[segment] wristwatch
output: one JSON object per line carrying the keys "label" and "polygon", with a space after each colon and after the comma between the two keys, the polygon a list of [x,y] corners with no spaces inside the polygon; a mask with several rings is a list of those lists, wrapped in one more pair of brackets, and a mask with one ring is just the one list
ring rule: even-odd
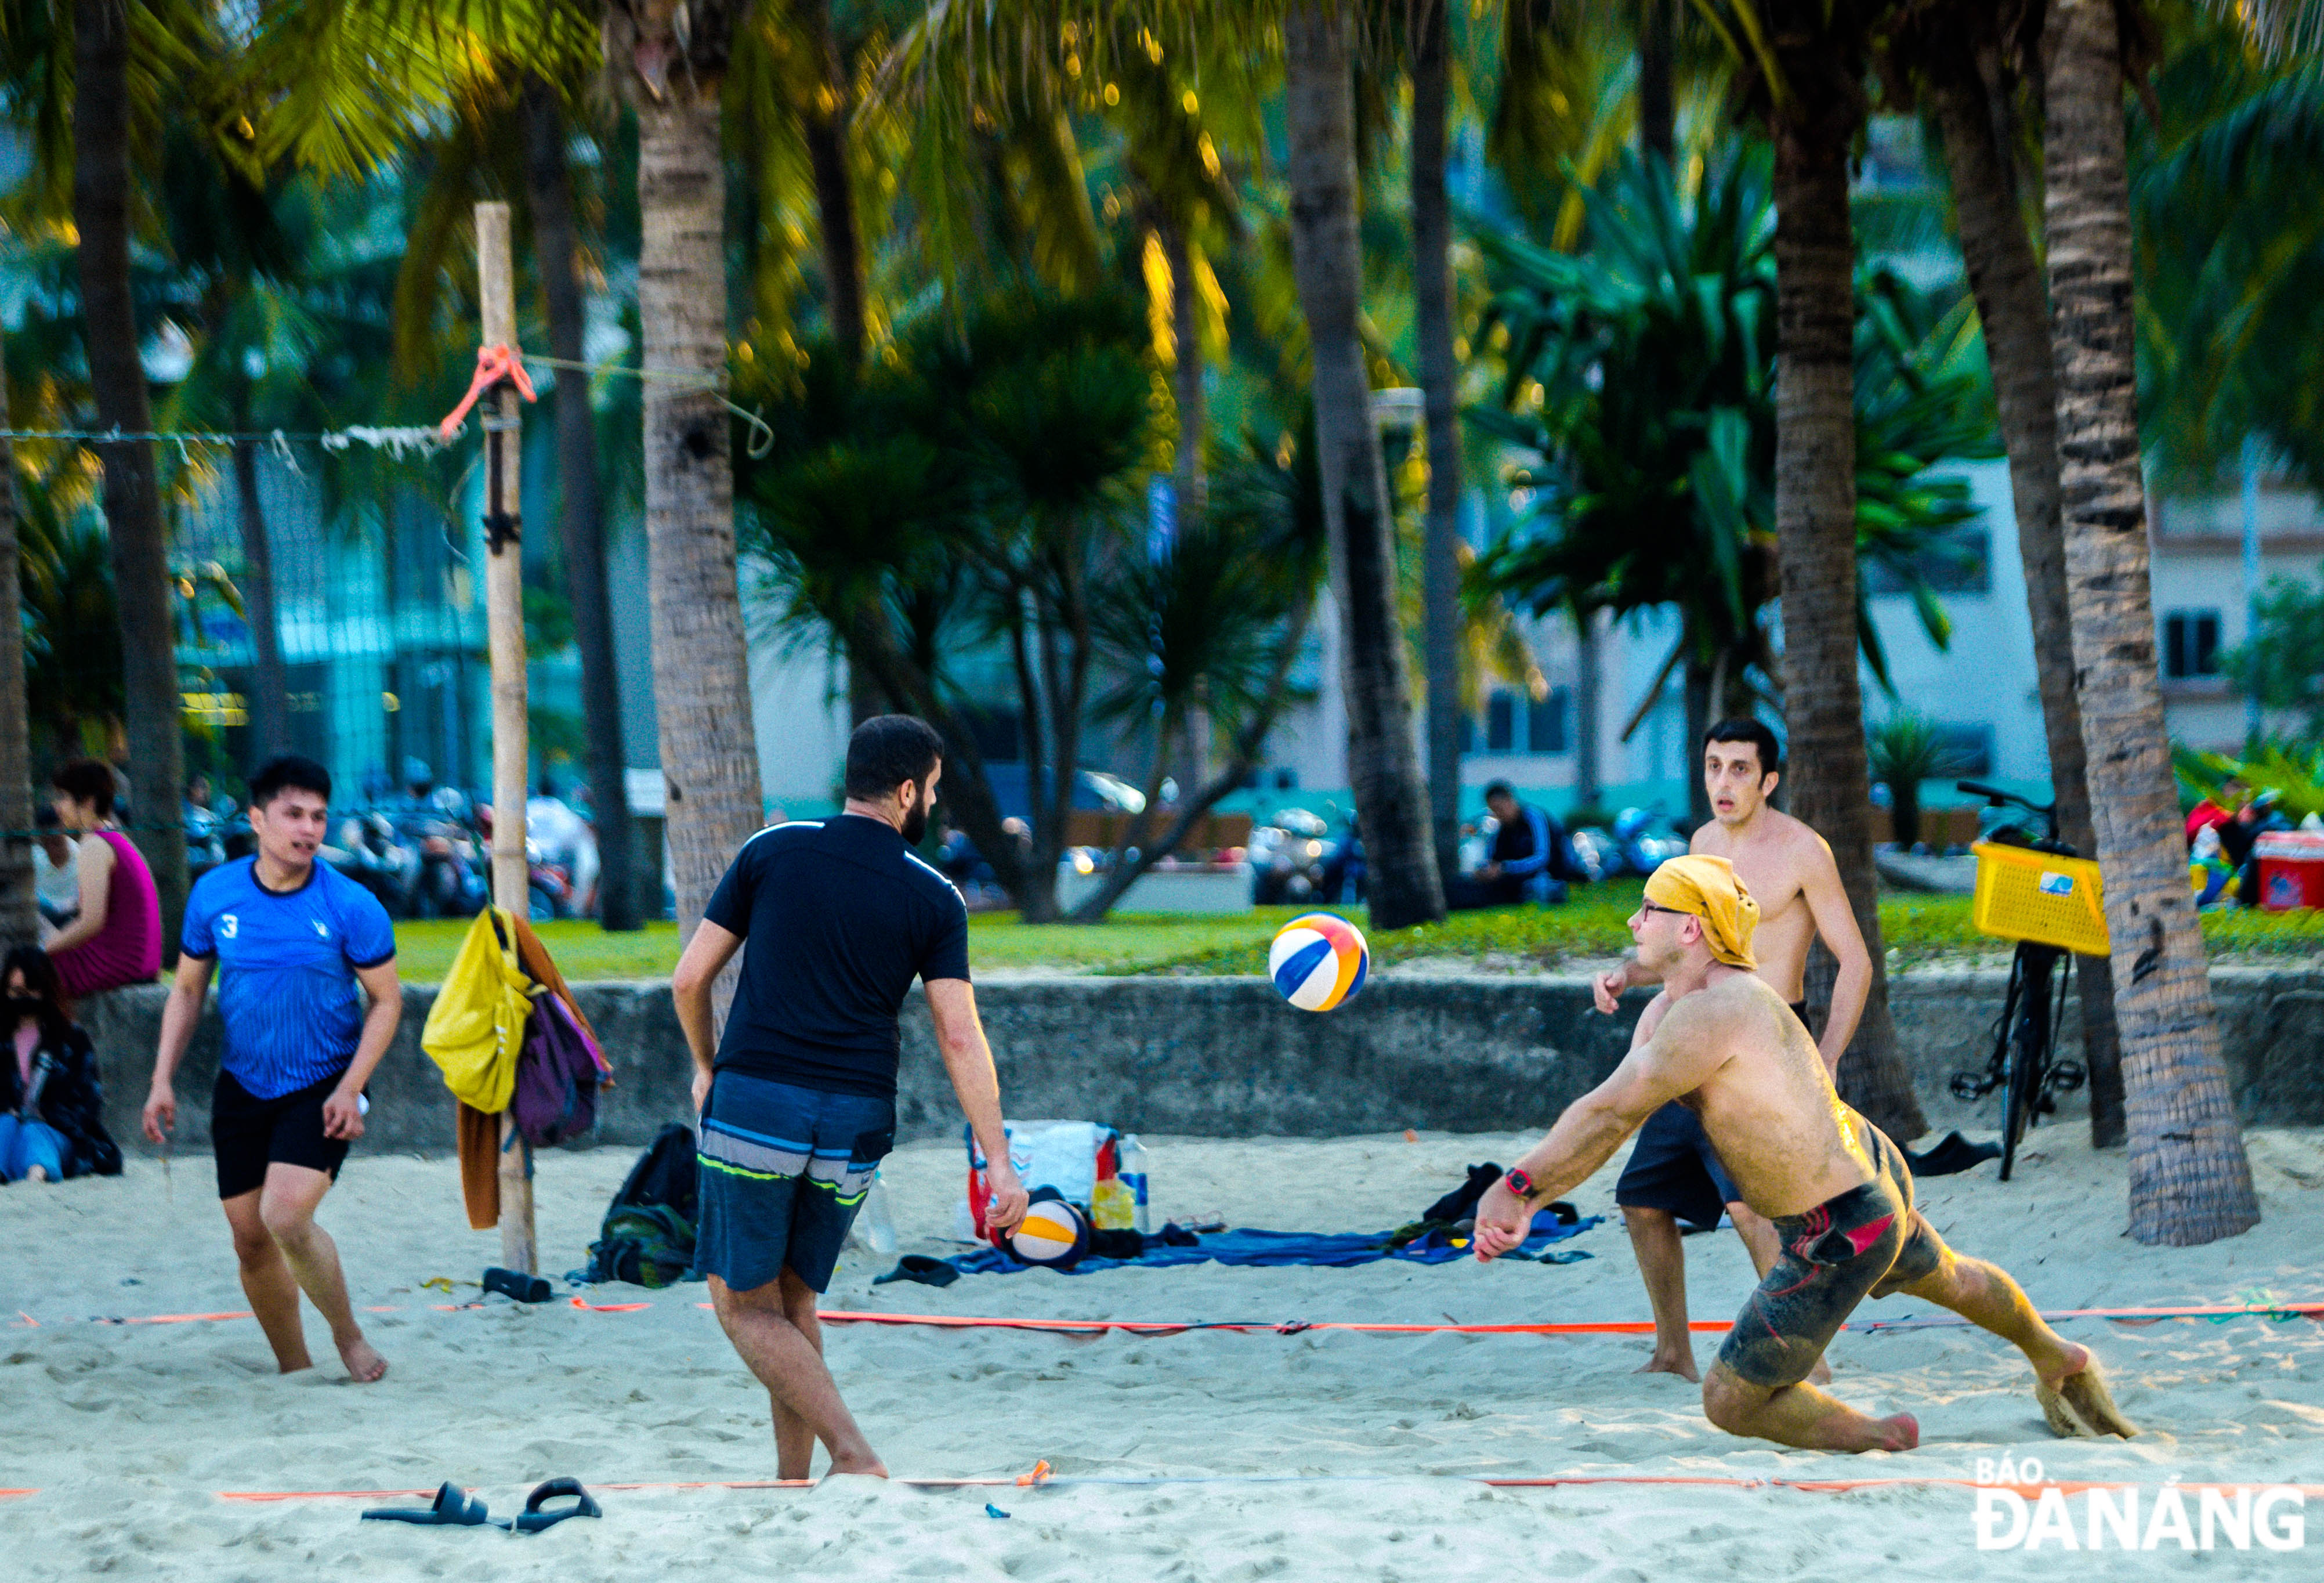
{"label": "wristwatch", "polygon": [[1511,1167],[1504,1172],[1503,1180],[1511,1192],[1528,1204],[1536,1192],[1535,1183],[1529,1173],[1520,1168]]}

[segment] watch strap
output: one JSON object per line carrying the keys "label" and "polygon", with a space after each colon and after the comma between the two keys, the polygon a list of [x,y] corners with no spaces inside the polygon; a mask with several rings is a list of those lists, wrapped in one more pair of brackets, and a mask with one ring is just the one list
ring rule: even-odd
{"label": "watch strap", "polygon": [[1535,1183],[1529,1173],[1520,1168],[1511,1167],[1504,1172],[1503,1180],[1512,1192],[1521,1199],[1529,1201],[1535,1195]]}

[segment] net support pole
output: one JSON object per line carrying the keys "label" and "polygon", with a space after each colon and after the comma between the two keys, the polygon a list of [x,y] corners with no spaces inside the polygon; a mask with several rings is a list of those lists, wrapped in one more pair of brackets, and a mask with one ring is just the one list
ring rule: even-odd
{"label": "net support pole", "polygon": [[[520,918],[528,917],[530,887],[526,850],[526,809],[529,777],[528,695],[522,600],[521,532],[521,421],[517,391],[505,381],[479,403],[484,442],[485,525],[487,540],[486,606],[491,676],[493,740],[493,893],[494,903]],[[482,346],[517,347],[510,206],[489,200],[474,208],[478,255]],[[503,1113],[499,1162],[502,1265],[516,1272],[538,1274],[530,1145],[514,1131],[512,1114]]]}

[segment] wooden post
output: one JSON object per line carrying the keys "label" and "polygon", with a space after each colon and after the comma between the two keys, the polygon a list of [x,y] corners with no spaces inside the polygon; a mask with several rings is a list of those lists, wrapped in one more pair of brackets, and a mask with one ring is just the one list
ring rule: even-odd
{"label": "wooden post", "polygon": [[[486,603],[493,703],[493,893],[494,904],[522,919],[530,913],[525,814],[529,779],[528,706],[521,577],[521,421],[517,391],[505,382],[478,404],[485,447]],[[475,205],[483,346],[517,347],[509,205],[496,202]],[[514,1132],[512,1115],[503,1114],[499,1171],[502,1264],[522,1273],[538,1274],[530,1145]]]}

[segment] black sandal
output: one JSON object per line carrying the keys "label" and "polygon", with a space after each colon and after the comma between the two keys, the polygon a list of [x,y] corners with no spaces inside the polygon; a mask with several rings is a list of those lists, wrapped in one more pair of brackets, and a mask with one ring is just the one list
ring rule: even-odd
{"label": "black sandal", "polygon": [[[572,1516],[603,1517],[600,1506],[576,1478],[562,1476],[542,1483],[529,1495],[523,1513],[509,1522],[494,1525],[506,1527],[512,1532],[532,1533],[541,1532]],[[576,1504],[553,1511],[542,1510],[547,1501],[568,1496],[575,1498]]]}
{"label": "black sandal", "polygon": [[361,1513],[361,1520],[393,1521],[418,1525],[449,1525],[470,1526],[486,1525],[491,1522],[485,1504],[472,1497],[448,1480],[440,1486],[429,1509],[373,1509]]}

